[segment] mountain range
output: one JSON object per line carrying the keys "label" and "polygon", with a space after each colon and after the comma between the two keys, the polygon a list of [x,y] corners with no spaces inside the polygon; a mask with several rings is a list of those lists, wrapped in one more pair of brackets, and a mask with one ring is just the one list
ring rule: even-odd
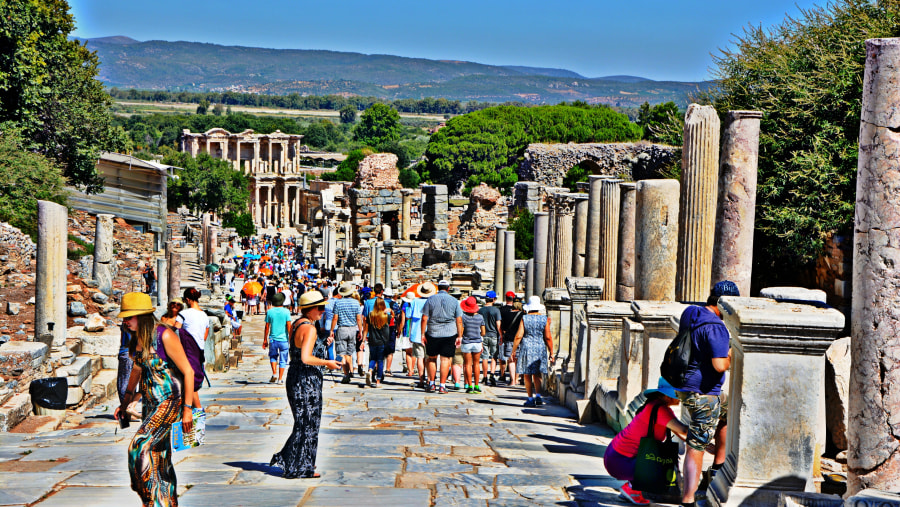
{"label": "mountain range", "polygon": [[579,100],[625,107],[635,107],[646,101],[652,104],[671,101],[683,108],[689,101],[689,96],[709,87],[711,82],[655,81],[635,76],[610,76],[589,78],[567,69],[489,65],[465,61],[435,60],[385,55],[320,50],[270,49],[179,41],[139,41],[123,36],[79,39],[97,54],[101,62],[99,78],[108,87],[177,91],[230,91],[272,94],[297,93],[311,95],[339,94],[373,96],[386,99],[422,98],[431,97],[462,101],[548,103]]}

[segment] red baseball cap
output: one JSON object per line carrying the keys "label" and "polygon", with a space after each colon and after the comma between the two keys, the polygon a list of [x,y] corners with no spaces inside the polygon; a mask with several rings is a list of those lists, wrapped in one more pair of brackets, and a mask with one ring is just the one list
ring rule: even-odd
{"label": "red baseball cap", "polygon": [[507,299],[508,298],[515,298],[516,296],[515,292],[511,291],[507,291],[505,295]]}

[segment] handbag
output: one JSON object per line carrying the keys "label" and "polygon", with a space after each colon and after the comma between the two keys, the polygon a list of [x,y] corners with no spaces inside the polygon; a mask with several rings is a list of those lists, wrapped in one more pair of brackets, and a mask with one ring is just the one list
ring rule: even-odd
{"label": "handbag", "polygon": [[666,437],[664,441],[658,441],[653,434],[660,404],[656,404],[652,410],[647,435],[641,438],[636,456],[634,479],[631,482],[633,488],[638,491],[662,494],[668,493],[671,488],[677,486],[676,475],[679,445],[672,441],[670,429],[666,428]]}

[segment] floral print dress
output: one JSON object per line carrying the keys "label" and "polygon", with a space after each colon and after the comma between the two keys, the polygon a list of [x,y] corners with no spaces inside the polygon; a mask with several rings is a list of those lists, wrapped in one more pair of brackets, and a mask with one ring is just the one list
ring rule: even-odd
{"label": "floral print dress", "polygon": [[544,332],[547,322],[547,315],[526,314],[522,318],[524,329],[524,335],[517,350],[516,369],[518,374],[543,374],[548,373],[548,353],[544,339]]}

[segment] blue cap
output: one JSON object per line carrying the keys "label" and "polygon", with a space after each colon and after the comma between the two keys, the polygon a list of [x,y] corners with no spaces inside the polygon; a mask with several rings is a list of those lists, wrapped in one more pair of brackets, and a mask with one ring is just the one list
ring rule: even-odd
{"label": "blue cap", "polygon": [[737,286],[734,282],[728,280],[724,280],[719,282],[714,285],[712,292],[712,296],[740,296],[739,290]]}
{"label": "blue cap", "polygon": [[659,377],[658,382],[658,387],[654,389],[649,389],[645,390],[643,394],[647,396],[652,393],[657,392],[662,394],[671,398],[675,398],[677,397],[675,388],[668,383],[663,377]]}
{"label": "blue cap", "polygon": [[495,291],[492,290],[492,291],[487,292],[486,297],[488,299],[496,299],[497,295]]}

